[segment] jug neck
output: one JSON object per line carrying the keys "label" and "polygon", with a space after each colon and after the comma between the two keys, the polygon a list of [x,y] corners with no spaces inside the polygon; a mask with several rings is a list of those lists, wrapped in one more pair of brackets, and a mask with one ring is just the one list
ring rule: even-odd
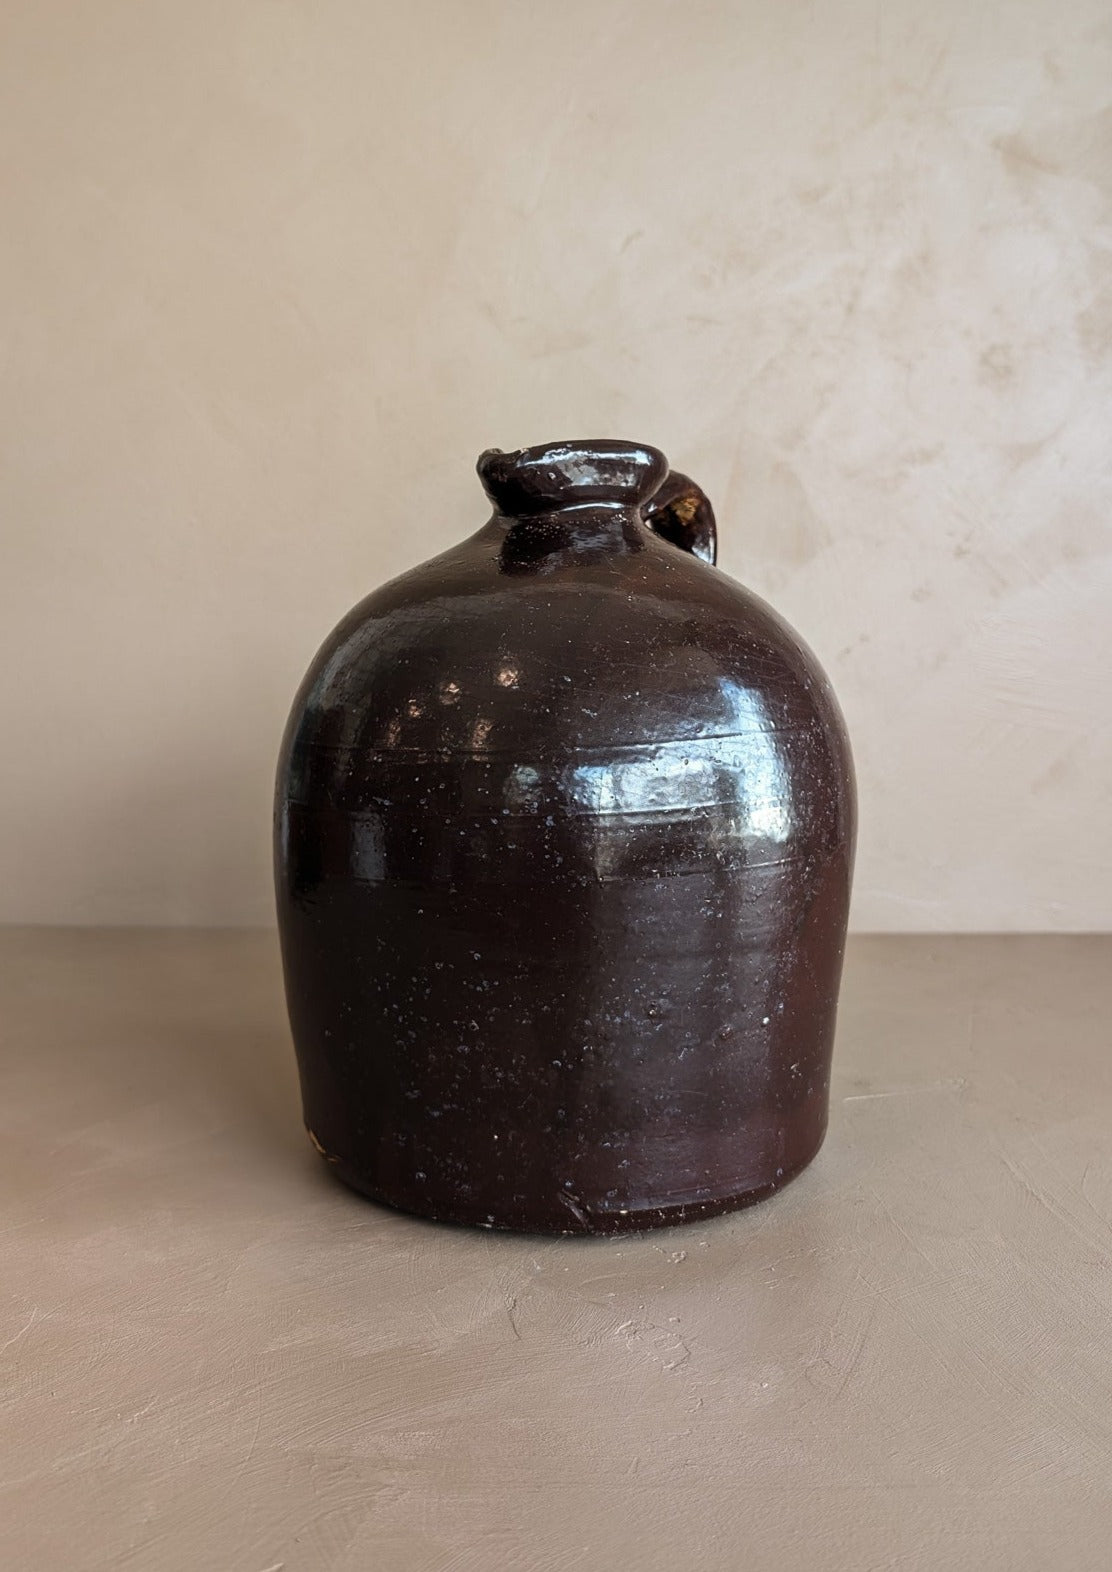
{"label": "jug neck", "polygon": [[476,466],[485,491],[499,513],[510,518],[549,515],[566,510],[599,509],[600,515],[618,510],[637,512],[660,486],[668,472],[667,460],[659,450],[635,443],[598,439],[555,443],[509,452],[493,449],[483,452]]}
{"label": "jug neck", "polygon": [[609,439],[593,439],[546,444],[510,452],[491,449],[480,455],[477,471],[496,512],[492,523],[505,529],[500,556],[503,568],[538,568],[547,560],[551,566],[564,557],[642,551],[653,534],[710,565],[716,560],[716,531],[713,510],[704,492],[686,476],[669,470],[664,454],[651,446]]}
{"label": "jug neck", "polygon": [[529,568],[551,558],[629,552],[643,549],[646,541],[640,510],[667,476],[667,461],[659,450],[633,443],[610,440],[588,440],[553,443],[506,453],[494,448],[481,454],[477,467],[482,484],[507,532],[500,552],[504,568]]}
{"label": "jug neck", "polygon": [[649,533],[637,508],[618,504],[595,503],[564,506],[558,509],[519,515],[496,514],[492,522],[503,529],[499,560],[504,570],[539,568],[543,565],[555,566],[561,561],[617,556],[644,551]]}

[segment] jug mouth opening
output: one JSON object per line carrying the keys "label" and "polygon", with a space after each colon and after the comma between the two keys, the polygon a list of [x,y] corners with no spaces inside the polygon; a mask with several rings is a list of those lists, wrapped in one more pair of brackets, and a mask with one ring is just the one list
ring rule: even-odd
{"label": "jug mouth opening", "polygon": [[660,450],[646,445],[610,439],[588,439],[545,444],[508,452],[492,448],[481,454],[476,467],[485,492],[500,513],[512,516],[547,513],[564,508],[599,506],[639,509],[658,489],[668,472],[667,460]]}

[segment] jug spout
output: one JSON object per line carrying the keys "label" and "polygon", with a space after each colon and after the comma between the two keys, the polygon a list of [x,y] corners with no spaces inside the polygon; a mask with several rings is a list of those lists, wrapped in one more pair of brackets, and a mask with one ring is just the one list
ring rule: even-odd
{"label": "jug spout", "polygon": [[655,533],[706,562],[715,563],[716,535],[713,508],[702,490],[686,476],[670,471],[664,453],[648,445],[601,438],[547,444],[508,452],[489,448],[478,459],[477,470],[485,491],[499,514],[508,518],[550,518],[567,510],[585,510],[591,513],[623,512],[639,516]]}
{"label": "jug spout", "polygon": [[638,444],[606,439],[559,442],[508,452],[490,448],[479,457],[477,470],[485,490],[499,513],[513,517],[552,513],[562,508],[606,505],[639,509],[660,486],[668,472],[667,460],[658,449]]}

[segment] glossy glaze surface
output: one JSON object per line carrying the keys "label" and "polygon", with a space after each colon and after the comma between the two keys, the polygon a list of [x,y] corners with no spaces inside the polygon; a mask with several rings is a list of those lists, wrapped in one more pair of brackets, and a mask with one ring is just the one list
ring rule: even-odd
{"label": "glossy glaze surface", "polygon": [[714,568],[714,516],[704,496],[650,447],[582,441],[481,457],[479,469],[495,513],[469,540],[367,596],[323,645],[295,702],[280,759],[276,811],[277,912],[307,1123],[317,1146],[347,1182],[388,1203],[438,1219],[549,1232],[606,1232],[703,1216],[754,1200],[785,1182],[812,1158],[825,1132],[831,1052],[855,839],[852,769],[838,706],[812,654],[766,605]]}

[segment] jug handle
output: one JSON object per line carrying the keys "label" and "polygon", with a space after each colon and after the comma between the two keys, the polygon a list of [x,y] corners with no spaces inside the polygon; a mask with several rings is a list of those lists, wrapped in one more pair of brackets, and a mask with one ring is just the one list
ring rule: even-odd
{"label": "jug handle", "polygon": [[717,536],[715,516],[710,501],[700,487],[684,474],[671,470],[659,488],[642,508],[642,519],[657,535],[711,565],[715,565],[717,552]]}

